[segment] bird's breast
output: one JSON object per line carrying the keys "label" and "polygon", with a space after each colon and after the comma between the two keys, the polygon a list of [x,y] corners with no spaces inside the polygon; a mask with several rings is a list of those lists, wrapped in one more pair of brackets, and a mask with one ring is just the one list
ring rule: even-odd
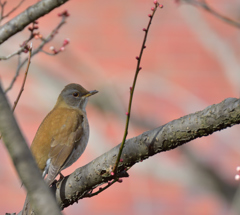
{"label": "bird's breast", "polygon": [[83,119],[82,125],[83,129],[83,132],[81,137],[75,144],[75,146],[71,154],[64,165],[61,170],[62,170],[70,166],[79,159],[79,158],[85,150],[86,147],[88,142],[89,136],[89,126],[86,114],[84,114]]}

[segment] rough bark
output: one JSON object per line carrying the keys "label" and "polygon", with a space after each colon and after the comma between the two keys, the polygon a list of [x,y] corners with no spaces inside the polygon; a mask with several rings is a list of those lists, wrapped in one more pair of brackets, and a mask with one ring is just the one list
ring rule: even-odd
{"label": "rough bark", "polygon": [[[130,168],[135,164],[152,156],[158,153],[170,150],[175,148],[194,139],[212,134],[212,133],[240,123],[240,100],[235,98],[228,98],[218,104],[212,105],[201,111],[181,117],[155,129],[147,131],[136,137],[127,140],[121,158],[123,159],[118,168],[118,172],[121,172]],[[116,158],[120,145],[119,145],[97,158],[88,164],[76,170],[70,175],[65,178],[55,189],[56,197],[58,203],[62,209],[72,204],[83,197],[82,194],[113,178],[111,174],[112,168],[115,163]]]}

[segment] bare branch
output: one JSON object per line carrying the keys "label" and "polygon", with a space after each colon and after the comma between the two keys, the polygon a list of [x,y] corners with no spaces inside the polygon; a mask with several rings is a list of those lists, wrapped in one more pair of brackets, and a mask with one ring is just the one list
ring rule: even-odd
{"label": "bare branch", "polygon": [[224,16],[213,9],[207,4],[206,3],[201,7],[204,9],[208,12],[220,19],[225,22],[235,27],[240,28],[240,23],[236,21],[225,16]]}
{"label": "bare branch", "polygon": [[26,47],[21,47],[20,49],[14,52],[13,53],[6,56],[0,56],[0,60],[7,60],[16,55],[19,55],[21,52],[22,54],[22,52],[25,48]]}
{"label": "bare branch", "polygon": [[142,68],[140,66],[141,61],[144,49],[146,48],[146,42],[148,34],[153,17],[156,11],[159,6],[159,4],[157,1],[155,4],[154,2],[154,7],[152,11],[152,14],[149,14],[149,20],[148,24],[147,29],[144,28],[143,30],[145,33],[141,48],[139,56],[136,57],[137,61],[137,65],[134,77],[132,86],[130,88],[130,95],[128,107],[128,112],[126,113],[127,117],[126,122],[125,129],[122,142],[120,147],[119,152],[117,157],[116,162],[114,166],[112,174],[116,174],[116,171],[119,164],[121,155],[124,147],[128,132],[128,128],[130,119],[131,108],[132,104],[133,96],[136,84],[137,78],[139,73]]}
{"label": "bare branch", "polygon": [[0,5],[1,9],[0,14],[0,24],[2,19],[3,19],[4,10],[5,4],[6,6],[7,1],[2,2],[1,0],[0,1]]}
{"label": "bare branch", "polygon": [[29,49],[29,51],[28,64],[26,69],[24,78],[21,89],[20,90],[16,100],[14,103],[12,110],[14,112],[15,109],[19,100],[24,89],[25,84],[29,68],[29,66],[31,61],[32,47],[32,43],[31,46]]}
{"label": "bare branch", "polygon": [[22,52],[26,52],[25,53],[29,51],[28,48],[28,43],[37,35],[39,34],[34,32],[35,28],[34,28],[36,24],[36,21],[35,21],[31,24],[33,24],[31,30],[30,30],[31,32],[29,38],[23,42],[20,46],[20,49],[11,54],[10,54],[7,56],[0,56],[0,61],[3,60],[7,60],[16,55],[20,55]]}
{"label": "bare branch", "polygon": [[[60,28],[66,23],[65,21],[67,17],[68,16],[63,15],[60,22],[52,31],[46,38],[41,38],[42,42],[36,49],[35,48],[31,55],[31,58],[38,53],[43,51],[44,46],[52,40]],[[25,58],[21,63],[20,53],[19,56],[19,60],[17,69],[14,77],[11,82],[9,86],[5,91],[6,94],[13,86],[18,76],[21,69],[24,65],[24,64],[28,62],[28,58]],[[29,42],[31,37],[31,35],[30,38],[26,41]],[[53,53],[53,55],[56,55],[58,53]],[[26,45],[27,47],[27,44]]]}
{"label": "bare branch", "polygon": [[2,20],[3,19],[7,17],[17,9],[18,9],[25,0],[21,0],[18,4],[19,5],[17,5],[10,11],[5,15],[2,16]]}
{"label": "bare branch", "polygon": [[21,0],[14,8],[5,15],[4,14],[4,6],[5,6],[7,2],[5,0],[2,4],[0,0],[0,3],[1,9],[0,20],[0,24],[2,20],[7,17],[11,14],[17,9],[18,9],[25,0]]}
{"label": "bare branch", "polygon": [[240,28],[240,23],[223,15],[219,13],[209,6],[205,0],[181,0],[183,1],[190,4],[203,9],[220,19],[225,22],[235,27]]}
{"label": "bare branch", "polygon": [[[121,158],[123,162],[120,162],[117,170],[118,174],[129,169],[135,164],[152,156],[158,153],[170,150],[175,148],[194,139],[212,134],[212,133],[240,123],[240,99],[233,98],[229,98],[218,104],[209,106],[203,110],[172,121],[158,128],[146,132],[136,137],[127,140],[125,144]],[[89,195],[84,195],[103,183],[113,180],[114,176],[110,175],[113,169],[120,146],[120,143],[119,145],[97,158],[88,164],[76,170],[70,175],[64,178],[56,188],[55,186],[56,198],[58,203],[62,209],[85,197],[89,197]]]}
{"label": "bare branch", "polygon": [[15,167],[22,181],[28,192],[31,201],[39,215],[52,214],[58,215],[61,214],[57,205],[48,187],[42,178],[40,172],[34,159],[19,128],[11,110],[7,100],[0,85],[0,131],[2,135],[5,145],[11,157]]}
{"label": "bare branch", "polygon": [[0,28],[0,45],[4,42],[9,38],[20,31],[24,29],[27,25],[48,13],[55,8],[60,6],[68,1],[69,0],[43,0],[30,7],[22,13],[5,24]]}

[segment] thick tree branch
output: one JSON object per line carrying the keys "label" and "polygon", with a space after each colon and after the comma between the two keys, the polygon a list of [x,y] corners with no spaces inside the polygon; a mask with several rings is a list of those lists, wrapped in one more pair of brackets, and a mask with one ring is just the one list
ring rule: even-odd
{"label": "thick tree branch", "polygon": [[40,172],[24,139],[21,133],[8,103],[1,86],[0,87],[0,131],[2,135],[5,145],[8,150],[17,171],[25,187],[27,188],[30,199],[39,215],[52,214],[58,215],[61,214],[55,200],[52,195],[50,190],[45,183],[42,178]]}
{"label": "thick tree branch", "polygon": [[24,29],[27,25],[48,13],[57,7],[58,7],[67,2],[69,0],[42,0],[35,4],[36,5],[31,6],[23,12],[5,24],[0,28],[0,45],[4,42],[9,38],[20,31]]}
{"label": "thick tree branch", "polygon": [[[170,150],[199,137],[210,135],[212,133],[240,123],[240,100],[235,98],[229,98],[218,104],[210,106],[201,111],[185,116],[152,130],[146,132],[136,137],[130,139],[126,141],[121,158],[124,161],[119,164],[117,171],[118,173],[127,170],[140,161],[148,158],[158,153]],[[84,193],[88,192],[99,185],[114,178],[111,174],[119,150],[120,144],[119,145],[97,158],[88,164],[76,170],[70,175],[65,178],[55,189],[57,202],[62,209],[82,198],[87,197]]]}

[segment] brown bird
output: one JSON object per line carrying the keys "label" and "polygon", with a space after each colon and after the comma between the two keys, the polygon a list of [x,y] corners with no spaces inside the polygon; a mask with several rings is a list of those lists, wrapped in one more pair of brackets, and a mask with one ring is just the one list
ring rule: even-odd
{"label": "brown bird", "polygon": [[[39,168],[43,172],[43,177],[47,176],[45,180],[49,186],[52,184],[58,174],[64,169],[71,165],[81,156],[85,149],[88,142],[89,134],[89,126],[85,108],[86,108],[88,97],[97,93],[98,91],[94,90],[92,91],[88,91],[78,84],[69,84],[61,92],[53,109],[45,118],[41,124],[36,134],[31,146],[31,150]],[[23,215],[27,211],[24,205]],[[28,201],[26,199],[25,206]]]}

